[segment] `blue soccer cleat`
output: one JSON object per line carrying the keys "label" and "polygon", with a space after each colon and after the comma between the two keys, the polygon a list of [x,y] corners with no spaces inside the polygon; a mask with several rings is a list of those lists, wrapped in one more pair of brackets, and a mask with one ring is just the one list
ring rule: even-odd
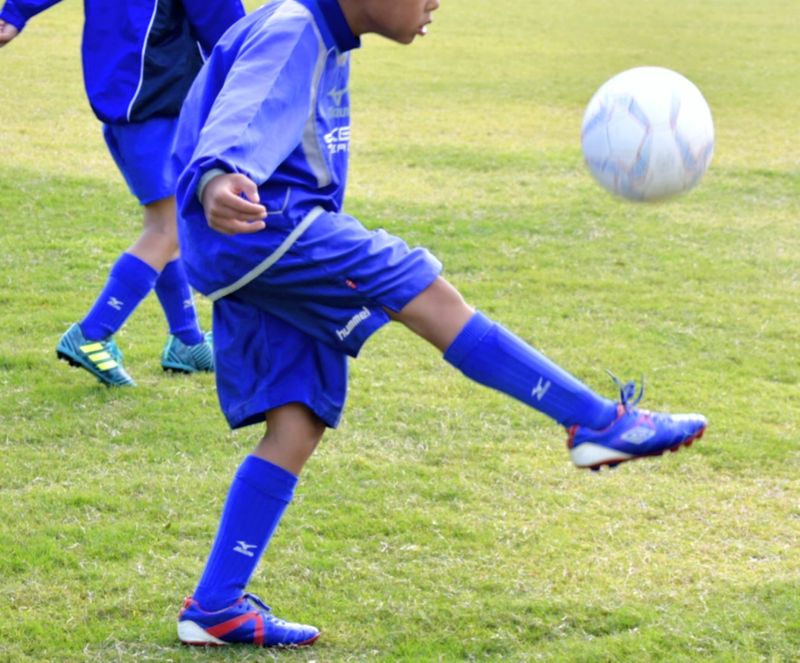
{"label": "blue soccer cleat", "polygon": [[212,332],[207,332],[203,341],[194,345],[187,345],[174,335],[169,336],[162,352],[161,363],[163,370],[186,373],[205,372],[213,372],[214,368],[213,345],[213,339]]}
{"label": "blue soccer cleat", "polygon": [[270,607],[253,594],[244,594],[244,596],[227,608],[213,612],[204,611],[192,597],[186,597],[178,618],[178,637],[183,644],[197,646],[220,646],[232,644],[250,644],[260,647],[302,647],[311,645],[320,637],[320,631],[312,626],[286,622],[272,615]]}
{"label": "blue soccer cleat", "polygon": [[57,357],[74,366],[85,369],[93,375],[102,383],[108,386],[135,386],[135,382],[125,370],[122,364],[122,354],[112,338],[96,341],[86,339],[79,325],[75,322],[64,334],[59,341],[56,350]]}
{"label": "blue soccer cleat", "polygon": [[576,425],[569,427],[567,444],[573,462],[577,467],[597,470],[603,465],[614,467],[623,462],[649,456],[660,456],[667,450],[675,452],[682,446],[689,446],[702,436],[707,426],[707,418],[698,414],[686,414],[672,415],[641,410],[636,407],[643,396],[643,386],[635,400],[635,385],[632,381],[623,385],[612,375],[620,390],[620,401],[617,418],[604,430],[594,430]]}

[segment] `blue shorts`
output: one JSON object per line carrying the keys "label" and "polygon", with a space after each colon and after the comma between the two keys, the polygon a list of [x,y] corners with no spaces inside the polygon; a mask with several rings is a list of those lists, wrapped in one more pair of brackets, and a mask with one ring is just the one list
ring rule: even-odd
{"label": "blue shorts", "polygon": [[441,263],[424,248],[411,249],[401,240],[381,230],[369,231],[351,216],[323,213],[313,222],[282,257],[266,271],[245,286],[214,302],[214,323],[215,368],[219,403],[232,429],[264,421],[267,410],[293,402],[305,403],[329,428],[339,423],[346,397],[348,356],[356,357],[365,340],[390,319],[385,309],[397,312],[430,285],[441,272]]}
{"label": "blue shorts", "polygon": [[174,135],[177,125],[177,118],[153,118],[143,122],[117,125],[103,124],[103,133],[108,147],[132,194],[144,205],[175,195],[176,181],[171,166],[171,155]]}

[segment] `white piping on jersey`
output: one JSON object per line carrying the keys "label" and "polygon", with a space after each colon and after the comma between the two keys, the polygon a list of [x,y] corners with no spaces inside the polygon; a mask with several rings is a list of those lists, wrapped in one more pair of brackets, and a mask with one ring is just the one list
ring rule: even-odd
{"label": "white piping on jersey", "polygon": [[323,154],[317,133],[316,118],[318,88],[329,52],[322,37],[313,15],[308,9],[296,2],[291,2],[284,6],[291,4],[299,7],[308,17],[319,43],[319,51],[314,70],[311,89],[310,109],[304,130],[301,144],[307,160],[309,167],[317,180],[317,185],[320,189],[330,184],[332,180],[332,175]]}
{"label": "white piping on jersey", "polygon": [[280,245],[264,260],[232,284],[213,292],[208,295],[208,300],[215,301],[243,287],[259,276],[273,265],[284,255],[306,230],[325,210],[318,206],[312,209],[302,220],[286,237]]}
{"label": "white piping on jersey", "polygon": [[127,120],[130,122],[133,108],[143,85],[144,76],[145,58],[149,36],[153,26],[157,13],[160,0],[155,0],[153,10],[147,30],[142,44],[139,81],[135,92],[128,107],[126,115]]}

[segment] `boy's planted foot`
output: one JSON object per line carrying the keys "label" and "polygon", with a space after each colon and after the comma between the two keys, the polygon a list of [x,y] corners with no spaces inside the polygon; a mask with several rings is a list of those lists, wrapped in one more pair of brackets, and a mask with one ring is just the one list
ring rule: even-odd
{"label": "boy's planted foot", "polygon": [[320,631],[316,627],[286,622],[272,615],[270,607],[253,594],[244,594],[244,596],[227,608],[215,612],[204,611],[192,597],[186,597],[178,618],[178,636],[181,642],[187,645],[202,646],[219,646],[238,643],[266,647],[302,647],[312,645],[320,635]]}
{"label": "boy's planted foot", "polygon": [[95,341],[86,339],[78,323],[74,323],[64,334],[59,341],[56,350],[57,357],[74,366],[83,368],[96,377],[99,381],[108,386],[135,386],[135,382],[125,370],[122,364],[122,354],[112,338]]}
{"label": "boy's planted foot", "polygon": [[166,371],[172,371],[185,373],[210,372],[214,371],[213,340],[212,332],[206,332],[203,342],[193,345],[187,345],[174,335],[169,336],[162,352],[161,361],[162,368]]}
{"label": "boy's planted foot", "polygon": [[684,414],[672,415],[641,410],[636,407],[642,396],[643,387],[637,398],[631,401],[635,393],[635,384],[630,382],[623,386],[614,378],[620,388],[620,401],[617,418],[604,430],[594,430],[576,425],[569,427],[567,444],[572,460],[577,467],[597,470],[603,465],[613,467],[623,462],[649,456],[658,456],[668,450],[674,452],[682,446],[689,446],[702,436],[707,426],[707,418],[698,414]]}

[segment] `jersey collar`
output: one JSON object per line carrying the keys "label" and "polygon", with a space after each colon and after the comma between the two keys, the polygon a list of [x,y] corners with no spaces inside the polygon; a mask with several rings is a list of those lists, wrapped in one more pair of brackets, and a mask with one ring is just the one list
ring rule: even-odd
{"label": "jersey collar", "polygon": [[354,35],[347,22],[339,4],[338,0],[296,0],[310,10],[317,18],[322,20],[318,22],[320,29],[327,33],[323,37],[330,46],[334,46],[342,53],[360,47],[360,39]]}

